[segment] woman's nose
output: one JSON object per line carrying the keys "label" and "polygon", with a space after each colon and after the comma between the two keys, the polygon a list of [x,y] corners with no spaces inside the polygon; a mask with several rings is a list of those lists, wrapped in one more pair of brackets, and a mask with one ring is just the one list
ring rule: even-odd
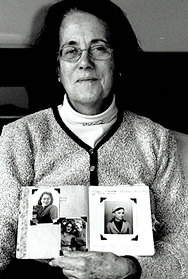
{"label": "woman's nose", "polygon": [[88,50],[84,50],[82,53],[82,54],[79,60],[79,69],[93,69],[94,67],[94,63],[89,55]]}

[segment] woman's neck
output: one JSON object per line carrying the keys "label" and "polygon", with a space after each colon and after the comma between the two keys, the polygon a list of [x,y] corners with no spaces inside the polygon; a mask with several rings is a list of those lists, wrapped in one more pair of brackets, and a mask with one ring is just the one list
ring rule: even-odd
{"label": "woman's neck", "polygon": [[67,96],[68,101],[71,107],[76,111],[81,114],[86,115],[96,115],[102,113],[106,110],[108,109],[108,108],[111,104],[113,99],[113,95],[112,94],[105,99],[100,102],[93,103],[83,104],[78,102],[74,102],[69,100],[68,95]]}

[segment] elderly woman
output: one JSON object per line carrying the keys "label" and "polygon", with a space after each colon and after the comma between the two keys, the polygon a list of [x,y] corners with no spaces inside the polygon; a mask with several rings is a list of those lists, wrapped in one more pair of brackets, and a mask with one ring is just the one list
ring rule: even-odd
{"label": "elderly woman", "polygon": [[[21,187],[28,185],[42,186],[77,185],[119,185],[141,183],[148,185],[155,199],[156,207],[156,218],[161,224],[155,245],[156,252],[153,257],[142,257],[118,256],[112,253],[94,252],[72,252],[50,262],[49,269],[55,278],[56,266],[60,267],[63,273],[58,273],[57,278],[61,278],[65,275],[69,278],[139,278],[142,269],[142,278],[185,278],[188,271],[188,262],[187,236],[184,182],[178,152],[174,138],[168,130],[153,122],[148,119],[122,109],[122,103],[127,103],[127,95],[132,94],[127,87],[129,69],[140,49],[135,35],[124,13],[114,4],[108,0],[93,1],[83,0],[67,0],[56,3],[50,10],[46,18],[43,32],[38,41],[36,50],[40,55],[40,61],[45,62],[41,72],[42,81],[48,84],[50,76],[53,80],[55,76],[61,86],[54,87],[53,96],[58,102],[61,91],[61,103],[55,106],[30,115],[4,127],[1,138],[0,149],[1,225],[0,229],[1,239],[1,270],[5,269],[15,255],[17,225]],[[47,267],[43,263],[41,274]]]}

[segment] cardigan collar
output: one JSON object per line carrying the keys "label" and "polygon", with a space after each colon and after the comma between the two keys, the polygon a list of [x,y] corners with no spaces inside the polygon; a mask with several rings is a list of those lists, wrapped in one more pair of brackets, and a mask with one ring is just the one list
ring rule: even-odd
{"label": "cardigan collar", "polygon": [[[79,145],[83,148],[88,152],[90,152],[91,148],[89,145],[84,142],[67,127],[60,116],[59,111],[57,106],[53,106],[52,109],[54,116],[58,124],[64,131],[67,135]],[[97,150],[98,149],[116,133],[122,122],[123,116],[123,110],[118,108],[117,119],[116,121],[109,130],[104,136],[96,145],[93,150]]]}
{"label": "cardigan collar", "polygon": [[104,136],[109,130],[116,121],[117,119],[117,113],[118,111],[115,102],[115,95],[113,96],[113,100],[109,108],[102,113],[95,115],[84,115],[79,113],[72,108],[68,101],[67,95],[65,93],[63,105],[58,106],[59,113],[61,118],[67,127],[80,139],[91,147],[94,148],[97,144]]}

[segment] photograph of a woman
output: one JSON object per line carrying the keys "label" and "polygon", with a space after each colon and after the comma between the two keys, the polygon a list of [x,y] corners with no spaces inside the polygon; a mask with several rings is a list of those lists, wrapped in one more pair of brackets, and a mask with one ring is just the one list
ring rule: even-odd
{"label": "photograph of a woman", "polygon": [[66,218],[61,220],[61,250],[63,254],[63,251],[86,251],[86,225],[84,221],[82,219],[78,218]]}
{"label": "photograph of a woman", "polygon": [[125,211],[124,207],[120,205],[118,206],[113,207],[112,211],[113,217],[108,223],[106,227],[106,232],[109,234],[132,234],[133,232],[133,231],[132,227],[130,223],[124,219]]}
{"label": "photograph of a woman", "polygon": [[61,227],[61,251],[71,251],[75,250],[75,244],[74,237],[75,239],[74,230],[74,225],[72,221],[70,220],[66,221],[68,222],[62,222]]}
{"label": "photograph of a woman", "polygon": [[75,227],[76,231],[75,236],[75,242],[76,250],[81,251],[86,251],[86,223],[81,219],[77,218],[76,220],[75,218]]}
{"label": "photograph of a woman", "polygon": [[57,206],[53,204],[53,196],[51,192],[46,191],[42,193],[38,201],[38,204],[34,206],[33,207],[33,221],[35,224],[48,223],[53,223],[57,221],[58,217],[58,210]]}

